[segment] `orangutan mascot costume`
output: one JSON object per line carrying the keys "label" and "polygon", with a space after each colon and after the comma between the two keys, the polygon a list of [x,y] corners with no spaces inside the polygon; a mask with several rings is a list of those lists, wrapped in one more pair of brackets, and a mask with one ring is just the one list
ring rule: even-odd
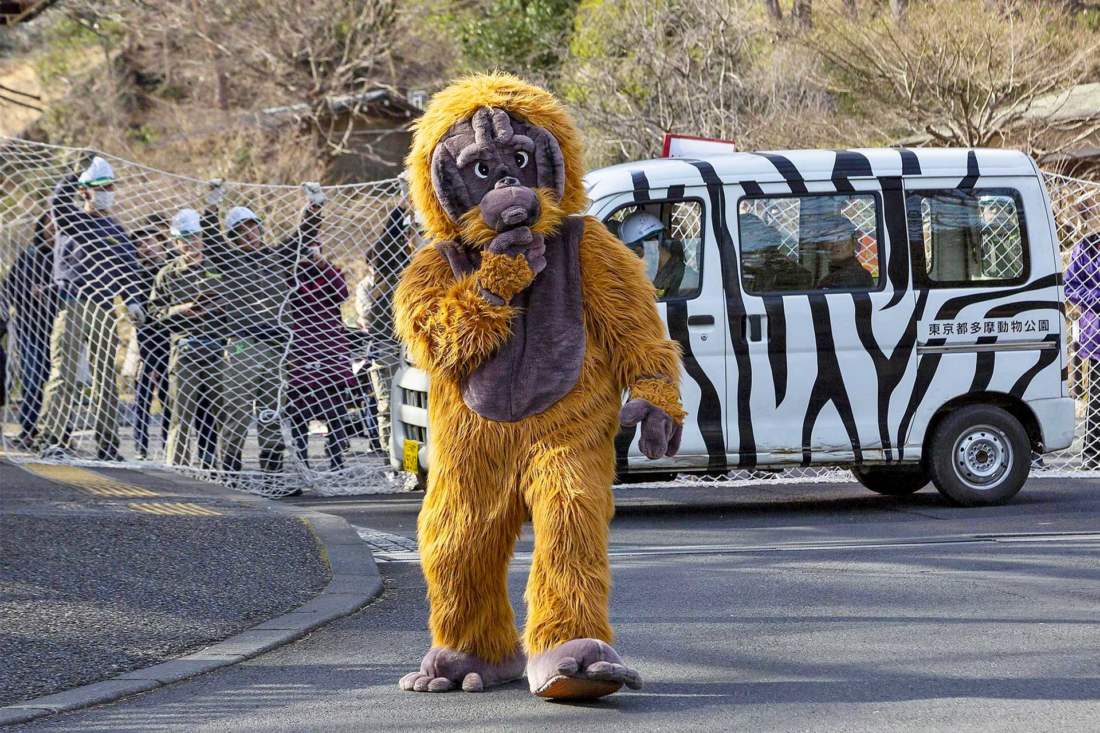
{"label": "orangutan mascot costume", "polygon": [[[416,127],[408,165],[411,196],[431,243],[416,253],[396,290],[396,328],[414,363],[429,374],[430,473],[418,524],[419,551],[429,596],[432,645],[419,670],[402,677],[401,688],[414,691],[479,690],[527,676],[532,693],[548,698],[596,698],[642,682],[610,645],[608,529],[613,512],[614,438],[620,425],[641,425],[641,450],[650,458],[676,454],[684,416],[679,397],[680,352],[666,336],[642,262],[596,219],[579,215],[585,207],[580,144],[572,119],[548,92],[505,74],[462,78],[434,96]],[[508,596],[507,571],[515,540],[528,517],[535,533],[534,557],[526,591],[527,621],[521,646]]]}

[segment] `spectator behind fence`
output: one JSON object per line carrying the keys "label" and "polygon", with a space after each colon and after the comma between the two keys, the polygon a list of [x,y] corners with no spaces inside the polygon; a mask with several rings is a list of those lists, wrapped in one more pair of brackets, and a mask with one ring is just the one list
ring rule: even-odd
{"label": "spectator behind fence", "polygon": [[1069,264],[1064,276],[1064,287],[1067,300],[1079,307],[1077,355],[1088,364],[1088,385],[1082,460],[1084,469],[1093,470],[1100,468],[1100,231],[1085,236],[1073,248]]}
{"label": "spectator behind fence", "polygon": [[327,426],[326,453],[331,470],[338,470],[344,466],[344,454],[349,444],[347,415],[353,381],[349,335],[342,318],[341,305],[347,300],[349,293],[343,272],[323,258],[316,240],[308,249],[308,256],[300,262],[293,278],[294,289],[289,308],[292,339],[289,354],[287,414],[298,458],[308,467],[308,445],[309,423],[311,419],[324,420]]}
{"label": "spectator behind fence", "polygon": [[[139,328],[144,319],[134,246],[122,226],[109,214],[115,203],[113,170],[107,161],[97,156],[80,176],[68,175],[56,185],[49,205],[58,235],[54,250],[53,279],[62,303],[53,325],[50,345],[51,365],[38,426],[39,440],[44,457],[68,456],[68,426],[78,415],[81,401],[77,383],[82,348],[87,347],[92,386],[89,402],[99,460],[120,460],[118,429],[119,405],[116,358],[118,347],[113,309],[114,296],[122,296],[133,325]],[[84,202],[80,209],[72,199],[78,189]]]}
{"label": "spectator behind fence", "polygon": [[[141,363],[135,382],[135,407],[134,428],[135,450],[139,459],[144,460],[148,458],[149,432],[153,399],[158,399],[162,409],[161,432],[161,449],[165,447],[171,412],[168,390],[169,333],[164,324],[150,318],[135,331]],[[133,233],[137,255],[140,289],[144,296],[143,304],[148,311],[148,300],[158,273],[165,264],[167,253],[166,233],[167,223],[163,216],[155,214],[146,218],[143,227]]]}
{"label": "spectator behind fence", "polygon": [[15,343],[18,360],[18,373],[21,386],[21,399],[18,410],[19,434],[13,441],[18,448],[30,449],[34,444],[44,385],[49,374],[51,329],[59,308],[58,290],[53,286],[52,278],[55,231],[51,215],[48,211],[37,218],[31,243],[22,249],[0,285],[0,325],[7,325],[10,315],[9,344]]}
{"label": "spectator behind fence", "polygon": [[217,424],[219,417],[225,339],[220,325],[225,316],[220,259],[213,255],[218,245],[216,205],[225,192],[220,185],[214,185],[207,197],[208,215],[201,220],[197,211],[187,208],[180,210],[172,219],[170,231],[178,256],[161,269],[157,276],[150,301],[151,316],[170,333],[171,343],[168,368],[171,417],[166,451],[168,463],[172,465],[193,465],[191,455],[192,435],[197,437],[198,465],[205,470],[215,470],[217,466]]}
{"label": "spectator behind fence", "polygon": [[369,374],[376,404],[380,448],[384,452],[389,451],[391,442],[390,394],[392,381],[400,360],[400,347],[394,336],[393,295],[401,274],[410,260],[413,228],[411,217],[404,207],[399,206],[390,211],[380,236],[366,256],[367,273],[355,288],[355,303],[359,325],[371,338]]}
{"label": "spectator behind fence", "polygon": [[223,469],[233,475],[241,471],[243,449],[254,408],[258,415],[259,464],[262,471],[272,474],[282,471],[284,445],[278,417],[282,407],[279,402],[284,376],[284,364],[288,333],[283,321],[283,312],[290,294],[292,274],[299,260],[316,239],[324,196],[318,183],[307,183],[302,185],[307,201],[297,231],[272,248],[264,245],[262,222],[252,210],[242,206],[235,207],[227,213],[225,255],[220,266],[224,274],[225,324],[228,334],[222,391],[223,421],[221,435],[223,443]]}

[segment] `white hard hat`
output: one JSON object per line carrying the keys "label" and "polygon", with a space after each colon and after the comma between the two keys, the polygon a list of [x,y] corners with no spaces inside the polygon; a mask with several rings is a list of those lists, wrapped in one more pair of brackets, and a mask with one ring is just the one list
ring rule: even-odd
{"label": "white hard hat", "polygon": [[656,216],[644,211],[637,211],[626,218],[620,227],[619,232],[620,239],[627,245],[632,245],[642,241],[664,230],[664,226]]}
{"label": "white hard hat", "polygon": [[175,214],[170,223],[170,232],[173,237],[184,237],[196,235],[201,233],[200,215],[195,209],[189,208],[184,208]]}
{"label": "white hard hat", "polygon": [[244,206],[237,206],[230,209],[226,218],[226,227],[227,231],[232,231],[244,221],[254,221],[262,225],[262,221],[258,215],[249,208]]}
{"label": "white hard hat", "polygon": [[81,173],[78,179],[78,183],[83,186],[94,187],[113,183],[115,179],[113,168],[106,160],[99,156],[95,156],[88,168]]}

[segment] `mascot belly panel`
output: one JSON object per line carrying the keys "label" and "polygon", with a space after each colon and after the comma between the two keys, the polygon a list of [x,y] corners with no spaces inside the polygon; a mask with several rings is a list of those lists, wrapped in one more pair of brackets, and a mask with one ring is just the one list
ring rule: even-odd
{"label": "mascot belly panel", "polygon": [[[549,698],[592,698],[641,684],[639,673],[627,666],[613,647],[609,616],[608,526],[613,512],[614,436],[619,425],[641,425],[641,450],[651,458],[676,454],[684,415],[677,390],[680,370],[679,347],[666,337],[642,263],[595,219],[578,216],[585,206],[579,144],[570,116],[549,93],[505,74],[463,78],[434,96],[417,125],[408,164],[411,195],[433,244],[415,254],[396,292],[397,330],[416,363],[430,374],[431,461],[428,491],[417,523],[420,554],[429,597],[432,644],[419,669],[401,678],[401,688],[416,691],[479,690],[527,675],[532,693]],[[526,595],[528,618],[521,642],[507,593],[507,567],[521,524],[530,517],[537,540]]]}

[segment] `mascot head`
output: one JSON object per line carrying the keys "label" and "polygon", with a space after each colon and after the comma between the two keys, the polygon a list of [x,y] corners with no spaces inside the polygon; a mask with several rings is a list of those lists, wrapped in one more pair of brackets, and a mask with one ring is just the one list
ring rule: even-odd
{"label": "mascot head", "polygon": [[546,234],[555,229],[562,215],[579,213],[585,206],[579,139],[570,116],[552,95],[509,74],[469,75],[434,95],[422,117],[416,122],[411,152],[407,159],[411,196],[430,237],[437,240],[461,240],[470,245],[484,244],[497,232],[522,225]]}

